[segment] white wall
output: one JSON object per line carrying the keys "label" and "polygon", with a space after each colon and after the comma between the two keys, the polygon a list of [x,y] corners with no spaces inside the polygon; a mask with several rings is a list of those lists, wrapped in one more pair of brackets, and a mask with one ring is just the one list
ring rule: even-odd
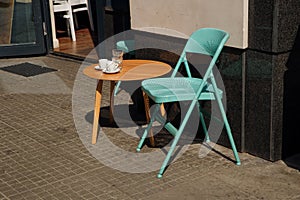
{"label": "white wall", "polygon": [[202,27],[213,27],[222,29],[230,33],[230,38],[226,45],[238,48],[247,48],[248,44],[248,0],[130,0],[131,24],[132,29],[149,31],[152,32],[157,32],[168,35],[175,35],[167,31],[163,31],[162,29],[146,28],[144,27],[157,27],[171,29],[184,34],[179,37],[189,36],[194,31]]}

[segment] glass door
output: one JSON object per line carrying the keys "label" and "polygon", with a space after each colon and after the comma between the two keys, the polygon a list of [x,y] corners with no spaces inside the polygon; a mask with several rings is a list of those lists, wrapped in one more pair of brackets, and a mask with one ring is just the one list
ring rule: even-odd
{"label": "glass door", "polygon": [[45,36],[43,19],[42,14],[42,10],[41,0],[0,0],[0,57],[20,56],[27,55],[43,54],[46,53],[46,40]]}

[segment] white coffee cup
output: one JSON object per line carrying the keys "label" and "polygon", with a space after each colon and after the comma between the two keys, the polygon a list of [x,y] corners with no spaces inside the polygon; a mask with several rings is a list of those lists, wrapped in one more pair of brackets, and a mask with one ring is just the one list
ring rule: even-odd
{"label": "white coffee cup", "polygon": [[112,61],[109,61],[107,62],[106,71],[111,71],[109,72],[117,70],[118,66],[118,64]]}
{"label": "white coffee cup", "polygon": [[102,70],[106,68],[107,68],[107,67],[109,60],[107,59],[100,59],[99,62],[99,68]]}

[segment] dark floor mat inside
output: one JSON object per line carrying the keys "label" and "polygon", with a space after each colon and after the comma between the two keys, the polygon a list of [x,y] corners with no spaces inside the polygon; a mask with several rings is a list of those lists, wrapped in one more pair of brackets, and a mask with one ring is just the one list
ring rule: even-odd
{"label": "dark floor mat inside", "polygon": [[50,72],[57,71],[56,69],[55,69],[44,67],[30,63],[26,62],[24,63],[22,63],[5,67],[1,68],[0,69],[5,71],[20,75],[27,77],[34,76],[41,74]]}

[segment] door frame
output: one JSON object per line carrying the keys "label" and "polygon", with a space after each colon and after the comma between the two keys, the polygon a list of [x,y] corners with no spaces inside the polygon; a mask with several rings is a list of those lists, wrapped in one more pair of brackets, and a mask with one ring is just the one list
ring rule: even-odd
{"label": "door frame", "polygon": [[49,42],[47,30],[51,30],[47,27],[47,9],[48,4],[46,1],[40,0],[32,0],[32,6],[34,23],[36,39],[35,43],[29,43],[11,44],[0,46],[0,58],[3,57],[17,57],[35,55],[43,55],[48,53],[50,43]]}

